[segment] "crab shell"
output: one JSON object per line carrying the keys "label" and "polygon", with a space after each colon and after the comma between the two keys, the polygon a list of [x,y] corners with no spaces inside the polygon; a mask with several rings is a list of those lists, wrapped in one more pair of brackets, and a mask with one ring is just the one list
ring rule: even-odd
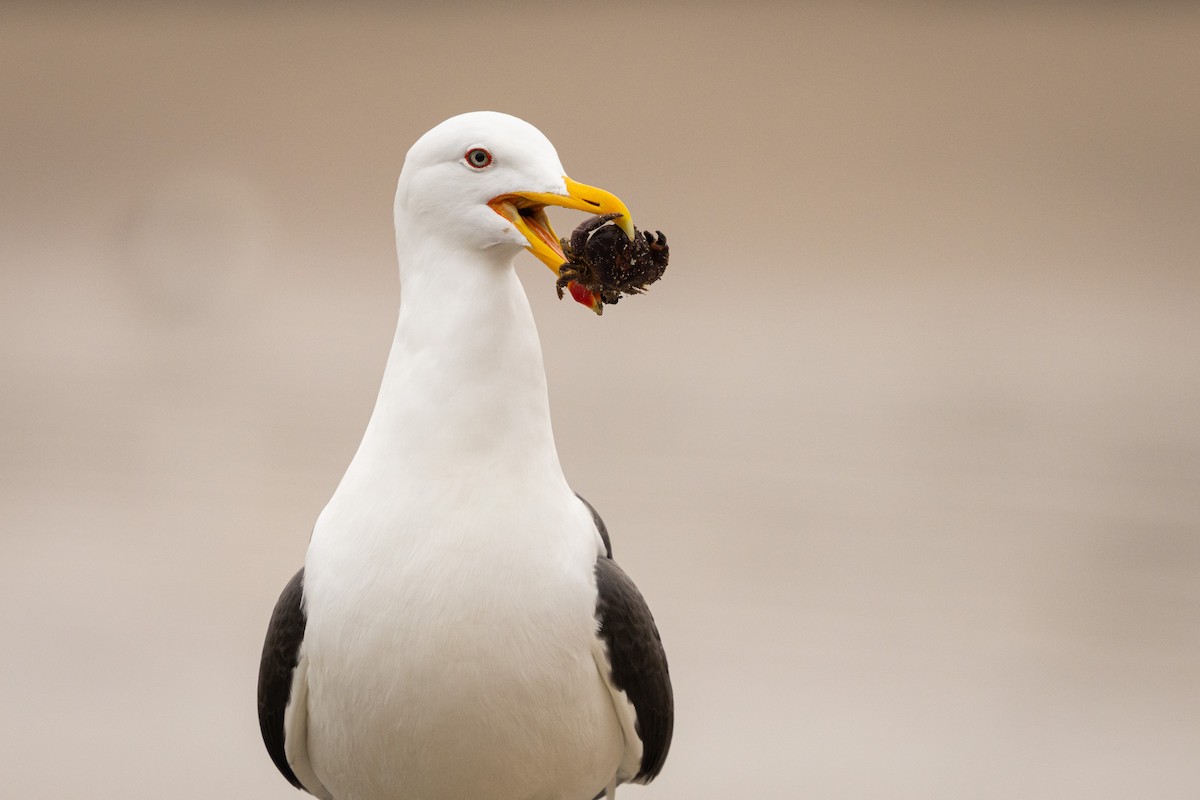
{"label": "crab shell", "polygon": [[569,259],[560,272],[559,291],[566,285],[574,296],[581,287],[609,304],[615,304],[622,294],[639,294],[662,276],[668,263],[669,253],[665,236],[636,230],[631,239],[617,225],[607,224],[615,215],[605,215],[585,221],[574,231],[570,241],[562,240],[563,249]]}

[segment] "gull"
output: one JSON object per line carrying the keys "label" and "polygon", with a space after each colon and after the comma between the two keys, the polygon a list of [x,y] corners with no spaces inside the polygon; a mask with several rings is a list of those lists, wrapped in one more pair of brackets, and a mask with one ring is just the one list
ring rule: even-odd
{"label": "gull", "polygon": [[[401,288],[397,328],[376,404],[358,450],[313,530],[304,564],[283,590],[269,622],[260,669],[257,706],[264,743],[277,768],[294,786],[325,800],[585,800],[613,794],[620,783],[647,783],[659,774],[671,743],[673,695],[660,635],[641,593],[614,560],[606,526],[593,508],[571,489],[563,473],[553,437],[543,357],[531,309],[516,272],[518,256],[527,250],[557,273],[566,260],[544,210],[551,205],[597,214],[620,214],[616,221],[631,238],[635,231],[626,205],[611,193],[567,178],[555,148],[539,130],[518,118],[492,111],[451,117],[425,134],[408,151],[393,204]],[[598,312],[600,299],[575,286],[574,298]]]}

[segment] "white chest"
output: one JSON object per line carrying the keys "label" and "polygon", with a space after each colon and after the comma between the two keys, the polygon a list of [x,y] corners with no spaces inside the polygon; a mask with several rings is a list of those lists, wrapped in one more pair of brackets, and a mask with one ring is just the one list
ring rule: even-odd
{"label": "white chest", "polygon": [[593,659],[596,543],[591,518],[565,487],[552,486],[536,497],[475,496],[485,507],[398,497],[373,508],[335,498],[314,533],[306,568],[309,750],[316,773],[338,800],[404,800],[590,797],[608,783],[621,756],[622,740],[610,697]]}

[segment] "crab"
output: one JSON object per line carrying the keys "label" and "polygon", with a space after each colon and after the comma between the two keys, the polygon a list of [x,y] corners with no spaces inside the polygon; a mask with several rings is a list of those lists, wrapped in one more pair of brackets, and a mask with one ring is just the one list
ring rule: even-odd
{"label": "crab", "polygon": [[632,240],[619,226],[607,224],[622,215],[611,213],[590,218],[577,227],[569,240],[561,239],[562,251],[569,260],[560,267],[556,290],[559,298],[563,298],[563,289],[574,283],[586,288],[601,302],[596,309],[598,313],[603,304],[616,304],[623,294],[639,294],[662,276],[667,266],[669,253],[666,237],[660,232],[651,233],[635,229]]}

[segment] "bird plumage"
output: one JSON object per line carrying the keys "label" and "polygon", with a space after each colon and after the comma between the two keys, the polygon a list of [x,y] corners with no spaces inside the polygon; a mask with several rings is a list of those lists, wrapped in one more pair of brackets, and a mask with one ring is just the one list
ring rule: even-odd
{"label": "bird plumage", "polygon": [[[402,292],[398,325],[377,402],[358,451],[314,529],[303,572],[284,590],[264,647],[259,713],[267,748],[285,776],[317,795],[341,800],[586,799],[618,781],[647,780],[657,773],[670,741],[670,686],[656,630],[640,596],[612,563],[598,516],[567,486],[554,445],[540,344],[513,262],[524,241],[509,222],[486,205],[491,198],[509,191],[563,192],[562,168],[551,144],[534,127],[506,115],[479,113],[450,119],[421,138],[409,152],[398,186],[395,209]],[[460,161],[474,145],[495,152],[496,168],[482,175]],[[656,674],[644,686],[626,667]]]}

